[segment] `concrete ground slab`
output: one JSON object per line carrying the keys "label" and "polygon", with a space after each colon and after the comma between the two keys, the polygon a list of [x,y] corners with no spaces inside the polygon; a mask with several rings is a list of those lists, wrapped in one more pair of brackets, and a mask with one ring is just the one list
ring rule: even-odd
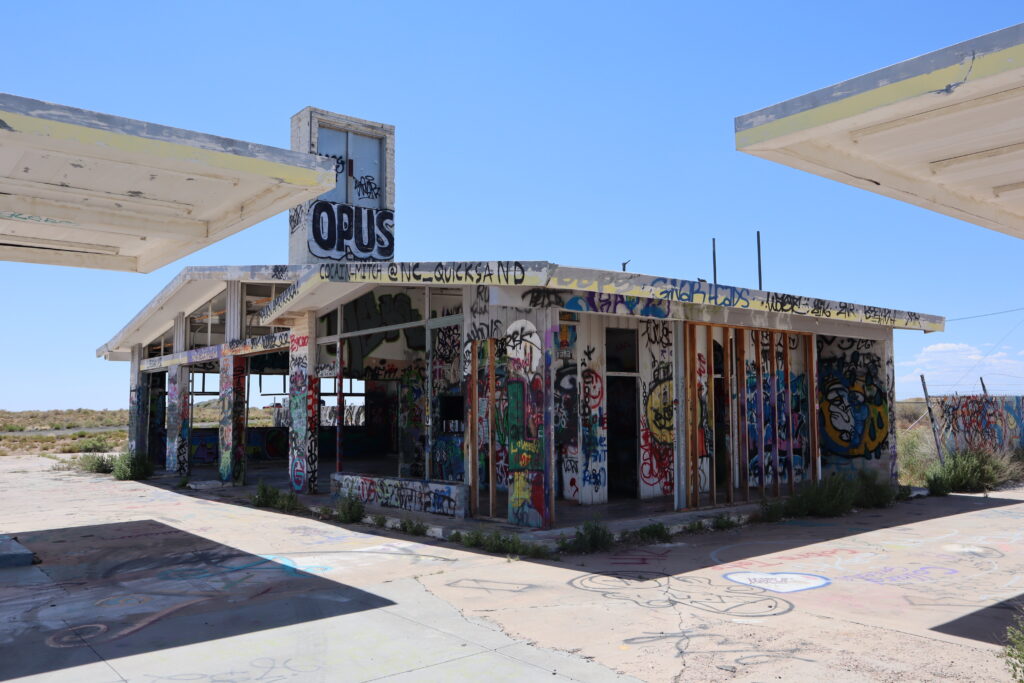
{"label": "concrete ground slab", "polygon": [[764,681],[768,680],[891,681],[904,680],[1009,681],[997,644],[1024,592],[1024,489],[906,501],[888,510],[864,511],[836,519],[806,519],[676,536],[673,542],[550,561],[515,560],[359,524],[347,525],[253,508],[219,490],[188,491],[94,474],[49,471],[50,461],[30,455],[0,457],[5,506],[0,533],[16,535],[43,563],[4,571],[13,580],[0,582],[0,647],[4,655],[0,678],[90,681],[376,680],[391,677],[430,681],[465,676],[512,679]]}
{"label": "concrete ground slab", "polygon": [[0,569],[28,566],[32,564],[33,560],[33,555],[32,551],[26,548],[15,539],[10,536],[0,535]]}

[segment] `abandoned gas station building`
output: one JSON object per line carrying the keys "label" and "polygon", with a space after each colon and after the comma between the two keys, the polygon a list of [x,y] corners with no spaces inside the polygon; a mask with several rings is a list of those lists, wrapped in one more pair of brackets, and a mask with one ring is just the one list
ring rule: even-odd
{"label": "abandoned gas station building", "polygon": [[[896,478],[892,330],[939,331],[944,319],[911,312],[688,280],[566,267],[540,261],[394,262],[393,128],[306,108],[292,119],[292,148],[334,159],[337,184],[331,191],[292,210],[289,223],[289,265],[187,268],[97,353],[109,360],[131,360],[130,449],[185,477],[201,464],[216,466],[220,481],[243,484],[252,455],[278,462],[295,490],[357,496],[372,505],[458,517],[506,518],[517,526],[550,527],[562,506],[597,505],[621,499],[661,499],[672,509],[712,507],[788,494],[800,484],[836,472],[868,468]],[[220,419],[214,448],[199,450],[189,413],[196,376],[219,372]],[[278,427],[249,428],[246,423],[248,392],[275,374],[284,399]],[[357,419],[345,401],[362,405]]]}
{"label": "abandoned gas station building", "polygon": [[[217,462],[221,480],[243,483],[246,475],[246,393],[249,373],[287,376],[287,444],[277,449],[295,490],[317,492],[329,471],[331,491],[357,495],[371,504],[457,516],[501,516],[523,526],[548,526],[560,504],[596,505],[612,499],[670,497],[675,509],[714,506],[791,492],[797,484],[836,471],[873,467],[895,478],[892,329],[939,330],[943,320],[915,313],[682,280],[562,267],[543,262],[479,262],[330,264],[242,268],[187,268],[101,352],[108,357],[132,359],[132,447],[185,476],[190,473],[189,372],[219,371],[222,413]],[[362,424],[345,424],[345,388],[362,381],[366,415]]]}

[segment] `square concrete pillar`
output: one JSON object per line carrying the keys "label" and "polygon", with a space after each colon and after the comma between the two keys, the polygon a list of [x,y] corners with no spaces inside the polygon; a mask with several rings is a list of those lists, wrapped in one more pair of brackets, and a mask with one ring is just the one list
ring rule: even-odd
{"label": "square concrete pillar", "polygon": [[190,415],[189,368],[185,365],[178,365],[168,368],[167,375],[167,444],[165,456],[165,467],[168,472],[175,472],[182,477],[191,477],[191,460],[190,437],[191,422]]}
{"label": "square concrete pillar", "polygon": [[246,358],[239,356],[225,356],[220,360],[220,401],[221,415],[219,425],[219,472],[221,481],[241,485],[245,484],[246,459],[247,365]]}
{"label": "square concrete pillar", "polygon": [[319,380],[312,371],[315,351],[315,340],[312,335],[315,330],[314,314],[308,313],[291,330],[289,357],[289,474],[293,489],[299,492],[317,493],[318,489],[317,473],[318,467],[319,393]]}
{"label": "square concrete pillar", "polygon": [[148,378],[141,371],[142,347],[139,343],[132,347],[131,354],[130,379],[129,428],[128,450],[133,460],[145,460],[148,456],[147,440],[148,432]]}

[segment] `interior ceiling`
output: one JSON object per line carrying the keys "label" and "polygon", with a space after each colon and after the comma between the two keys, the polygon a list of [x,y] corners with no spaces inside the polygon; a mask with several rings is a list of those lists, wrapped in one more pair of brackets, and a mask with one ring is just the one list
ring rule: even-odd
{"label": "interior ceiling", "polygon": [[334,163],[326,158],[45,103],[0,93],[0,259],[140,272],[151,271],[335,187]]}
{"label": "interior ceiling", "polygon": [[1024,24],[966,42],[736,119],[736,142],[739,150],[911,203],[1024,239]]}

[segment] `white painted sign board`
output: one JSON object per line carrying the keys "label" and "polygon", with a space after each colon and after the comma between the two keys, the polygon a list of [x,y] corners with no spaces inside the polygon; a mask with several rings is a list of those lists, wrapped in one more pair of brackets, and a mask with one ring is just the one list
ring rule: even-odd
{"label": "white painted sign board", "polygon": [[344,261],[349,262],[394,261],[394,126],[367,121],[307,107],[292,117],[292,148],[334,158],[338,184],[333,190],[292,209],[289,218],[289,264],[301,264]]}

